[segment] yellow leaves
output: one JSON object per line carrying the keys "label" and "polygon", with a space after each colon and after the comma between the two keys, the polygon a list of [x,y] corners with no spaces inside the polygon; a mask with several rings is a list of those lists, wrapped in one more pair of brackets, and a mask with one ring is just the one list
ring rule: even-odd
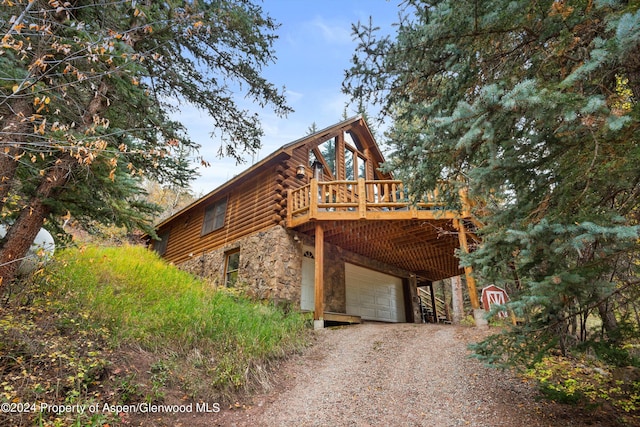
{"label": "yellow leaves", "polygon": [[16,51],[20,51],[22,50],[24,46],[24,42],[21,40],[17,41],[11,37],[9,36],[5,36],[2,41],[1,45],[0,46],[3,48],[8,49],[12,49]]}
{"label": "yellow leaves", "polygon": [[42,135],[44,135],[46,128],[46,118],[42,120],[43,121],[39,124],[34,124],[34,133]]}
{"label": "yellow leaves", "polygon": [[629,85],[629,81],[627,77],[616,75],[616,83],[615,92],[609,97],[608,102],[612,106],[612,111],[615,115],[620,116],[630,112],[633,107],[633,93]]}
{"label": "yellow leaves", "polygon": [[52,34],[53,34],[50,24],[44,25],[39,25],[36,23],[30,23],[29,26],[29,30],[33,32],[39,32],[51,35]]}
{"label": "yellow leaves", "polygon": [[107,148],[108,144],[105,140],[97,140],[92,144],[95,149],[101,151],[105,150]]}
{"label": "yellow leaves", "polygon": [[65,131],[69,129],[68,126],[64,125],[59,125],[61,124],[57,121],[53,123],[52,124],[50,130],[53,132],[61,131]]}
{"label": "yellow leaves", "polygon": [[50,101],[50,97],[46,96],[42,97],[36,97],[33,102],[34,107],[36,107],[36,113],[39,113],[49,105]]}
{"label": "yellow leaves", "polygon": [[69,44],[64,43],[59,43],[59,41],[54,41],[51,45],[52,49],[59,53],[64,53],[62,54],[68,55],[71,51],[71,45]]}
{"label": "yellow leaves", "polygon": [[115,181],[115,175],[118,164],[118,158],[119,157],[115,156],[111,158],[110,158],[108,162],[111,168],[109,175],[109,178],[112,182]]}
{"label": "yellow leaves", "polygon": [[48,67],[48,65],[46,61],[51,58],[52,58],[52,55],[48,54],[47,55],[43,55],[42,57],[35,59],[29,68],[30,71],[34,71],[34,70],[38,69],[42,72],[46,71]]}
{"label": "yellow leaves", "polygon": [[554,16],[561,15],[565,20],[574,12],[574,8],[566,4],[565,0],[557,0],[552,4],[551,9],[549,16]]}
{"label": "yellow leaves", "polygon": [[26,27],[24,23],[21,23],[17,24],[12,27],[13,29],[16,33],[20,33],[22,29],[24,29]]}

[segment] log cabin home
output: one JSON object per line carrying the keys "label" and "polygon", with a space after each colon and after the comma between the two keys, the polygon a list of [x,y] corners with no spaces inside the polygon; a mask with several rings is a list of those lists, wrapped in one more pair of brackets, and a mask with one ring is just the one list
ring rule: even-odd
{"label": "log cabin home", "polygon": [[420,322],[425,319],[419,289],[441,279],[465,274],[472,308],[479,308],[478,297],[470,269],[462,270],[455,252],[459,247],[467,251],[468,212],[447,211],[431,195],[418,203],[410,203],[401,182],[379,169],[384,158],[363,118],[356,116],[287,144],[187,207],[157,225],[159,240],[152,243],[154,249],[167,260],[192,273],[209,279],[219,286],[240,286],[256,297],[288,302],[300,310],[314,312],[315,327],[323,327],[326,321],[358,322],[362,319],[387,322]]}

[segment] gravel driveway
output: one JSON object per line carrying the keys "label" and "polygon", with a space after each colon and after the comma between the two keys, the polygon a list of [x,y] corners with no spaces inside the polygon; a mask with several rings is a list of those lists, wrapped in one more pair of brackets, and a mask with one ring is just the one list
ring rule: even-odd
{"label": "gravel driveway", "polygon": [[359,325],[318,331],[316,344],[303,354],[286,362],[280,371],[276,387],[269,393],[252,397],[245,402],[239,402],[240,409],[225,409],[208,421],[214,425],[233,426],[504,426],[514,427],[607,425],[606,417],[580,414],[576,408],[540,401],[533,386],[507,373],[487,368],[468,356],[467,344],[482,338],[488,332],[473,328],[444,325],[429,325],[366,323]]}

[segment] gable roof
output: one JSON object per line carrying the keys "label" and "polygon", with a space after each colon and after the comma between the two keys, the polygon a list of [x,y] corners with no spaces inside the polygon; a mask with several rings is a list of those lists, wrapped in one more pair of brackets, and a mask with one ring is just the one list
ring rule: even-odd
{"label": "gable roof", "polygon": [[156,224],[155,228],[158,229],[183,214],[203,204],[210,202],[220,193],[245,179],[275,161],[279,161],[283,159],[291,157],[293,150],[310,142],[315,140],[322,141],[331,134],[338,132],[342,129],[350,128],[356,131],[361,138],[372,142],[372,145],[368,147],[372,157],[378,164],[384,163],[384,157],[375,140],[362,115],[355,116],[286,144],[245,170],[169,217]]}

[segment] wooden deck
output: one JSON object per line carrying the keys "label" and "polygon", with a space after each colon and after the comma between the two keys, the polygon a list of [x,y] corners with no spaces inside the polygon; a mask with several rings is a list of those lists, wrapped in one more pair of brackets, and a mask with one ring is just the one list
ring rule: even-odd
{"label": "wooden deck", "polygon": [[463,212],[446,210],[442,203],[438,202],[436,193],[427,195],[424,200],[416,202],[410,199],[401,181],[395,180],[365,180],[361,178],[356,181],[338,181],[320,182],[313,178],[309,184],[289,192],[287,203],[287,223],[289,227],[294,228],[309,221],[352,220],[440,220],[464,218],[468,215]]}
{"label": "wooden deck", "polygon": [[[461,192],[462,210],[448,210],[435,193],[426,195],[422,201],[412,201],[400,180],[366,180],[361,178],[356,181],[320,181],[312,178],[308,184],[287,192],[287,223],[288,227],[313,237],[316,245],[316,264],[315,277],[317,282],[322,282],[322,255],[325,241],[345,250],[409,272],[426,281],[436,281],[466,273],[473,308],[479,307],[475,290],[475,282],[471,274],[471,267],[461,268],[456,250],[469,251],[469,238],[474,245],[478,240],[474,233],[476,225],[470,214],[465,194]],[[316,283],[316,302],[323,299],[322,286]],[[324,313],[323,307],[316,307],[318,313]]]}

